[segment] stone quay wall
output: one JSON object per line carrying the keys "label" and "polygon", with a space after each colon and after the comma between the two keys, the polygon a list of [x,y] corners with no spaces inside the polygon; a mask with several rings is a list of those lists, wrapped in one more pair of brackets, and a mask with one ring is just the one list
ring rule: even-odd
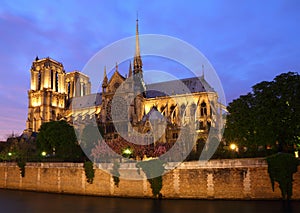
{"label": "stone quay wall", "polygon": [[[267,170],[267,164],[265,160],[261,158],[255,158],[253,159],[236,159],[212,160],[205,163],[197,162],[186,162],[181,164],[175,169],[171,170],[163,175],[163,187],[161,191],[163,198],[168,198],[215,199],[281,199],[281,193],[277,182],[273,193],[270,180]],[[108,164],[94,165],[95,171],[95,176],[92,184],[87,183],[84,169],[82,163],[27,163],[25,169],[25,177],[21,177],[19,167],[14,163],[0,163],[0,188],[7,189],[28,190],[33,191],[74,194],[104,196],[129,197],[141,197],[143,198],[152,197],[152,191],[149,183],[145,177],[146,177],[142,170],[138,171],[133,163],[122,163],[119,171],[121,176],[119,186],[115,186],[112,175],[104,171],[100,167],[112,170],[112,164]],[[300,199],[300,171],[294,174],[293,191],[292,199]],[[130,180],[121,177],[129,174],[137,177],[142,175],[145,178],[141,180]]]}

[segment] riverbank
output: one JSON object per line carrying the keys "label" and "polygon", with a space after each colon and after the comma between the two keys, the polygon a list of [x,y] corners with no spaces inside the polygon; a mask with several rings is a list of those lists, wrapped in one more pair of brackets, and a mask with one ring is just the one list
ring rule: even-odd
{"label": "riverbank", "polygon": [[[265,160],[261,158],[255,158],[251,159],[235,159],[213,160],[201,165],[200,162],[186,162],[165,174],[162,179],[162,197],[176,199],[184,198],[189,199],[217,199],[258,200],[281,199],[281,193],[276,182],[275,189],[273,193],[269,176],[267,170],[267,164]],[[146,178],[142,180],[132,180],[121,178],[130,175],[138,177],[141,176],[145,177],[142,171],[138,170],[133,163],[122,163],[119,168],[120,180],[118,187],[115,183],[112,176],[100,168],[105,168],[111,171],[113,164],[107,164],[95,165],[95,176],[92,184],[87,183],[83,165],[82,163],[27,163],[25,169],[25,177],[21,177],[19,167],[14,163],[0,163],[0,188],[60,193],[103,196],[124,197],[147,198],[153,197],[151,187]],[[300,188],[300,172],[294,173],[293,192],[292,199],[300,200],[300,191],[296,189]]]}

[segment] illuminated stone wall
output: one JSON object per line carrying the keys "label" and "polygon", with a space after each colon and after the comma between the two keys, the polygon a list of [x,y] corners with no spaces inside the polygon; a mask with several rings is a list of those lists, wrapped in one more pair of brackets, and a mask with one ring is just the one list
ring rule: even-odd
{"label": "illuminated stone wall", "polygon": [[66,116],[65,114],[68,100],[74,97],[78,97],[91,94],[91,85],[89,81],[89,77],[77,71],[66,73],[62,64],[48,57],[49,58],[37,59],[33,62],[30,70],[31,76],[30,89],[28,92],[28,115],[26,123],[26,129],[29,131],[37,132],[42,124],[46,122],[59,120]]}
{"label": "illuminated stone wall", "polygon": [[[273,193],[267,170],[267,163],[262,159],[241,159],[237,160],[213,160],[206,164],[199,166],[199,162],[190,162],[184,163],[178,168],[167,173],[163,177],[163,185],[162,194],[164,198],[184,198],[207,199],[281,199],[281,194],[277,183],[275,189]],[[27,163],[25,177],[20,176],[19,169],[15,163],[0,163],[0,188],[42,191],[60,193],[65,193],[89,195],[132,197],[152,197],[150,185],[146,179],[142,180],[128,180],[120,178],[119,187],[115,186],[111,175],[99,169],[95,169],[95,176],[93,184],[87,183],[82,163]],[[300,171],[294,175],[293,199],[300,199],[300,193],[298,189],[300,185]],[[128,172],[137,174],[137,170],[130,163],[125,165],[121,165],[120,174]]]}

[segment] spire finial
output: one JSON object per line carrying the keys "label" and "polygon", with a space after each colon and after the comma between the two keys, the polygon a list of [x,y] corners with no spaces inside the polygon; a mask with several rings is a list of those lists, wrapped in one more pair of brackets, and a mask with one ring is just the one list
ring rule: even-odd
{"label": "spire finial", "polygon": [[107,86],[108,80],[106,70],[106,66],[104,66],[104,75],[102,85],[102,87],[106,87]]}
{"label": "spire finial", "polygon": [[118,71],[118,63],[116,62],[115,70]]}
{"label": "spire finial", "polygon": [[131,62],[130,60],[129,69],[128,77],[131,77],[132,75],[132,67]]}
{"label": "spire finial", "polygon": [[134,68],[133,70],[134,74],[142,72],[142,62],[140,54],[140,50],[139,37],[138,22],[138,18],[137,16],[136,23],[136,47],[134,59],[134,65],[133,63]]}
{"label": "spire finial", "polygon": [[136,25],[136,49],[135,56],[140,56],[140,51],[139,42],[139,38],[138,23],[138,16],[137,14]]}

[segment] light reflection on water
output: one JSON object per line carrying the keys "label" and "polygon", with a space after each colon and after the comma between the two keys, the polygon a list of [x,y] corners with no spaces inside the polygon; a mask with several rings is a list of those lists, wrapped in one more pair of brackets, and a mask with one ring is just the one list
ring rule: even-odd
{"label": "light reflection on water", "polygon": [[236,201],[214,200],[163,200],[141,199],[113,198],[87,196],[69,195],[42,193],[22,191],[8,190],[0,189],[0,212],[74,212],[84,212],[125,213],[133,213],[137,212],[142,213],[157,213],[161,212],[182,213],[194,213],[198,212],[209,213],[259,213],[261,212],[266,213],[270,212],[274,213],[289,212],[300,212],[300,201],[292,201],[289,205],[280,201]]}

